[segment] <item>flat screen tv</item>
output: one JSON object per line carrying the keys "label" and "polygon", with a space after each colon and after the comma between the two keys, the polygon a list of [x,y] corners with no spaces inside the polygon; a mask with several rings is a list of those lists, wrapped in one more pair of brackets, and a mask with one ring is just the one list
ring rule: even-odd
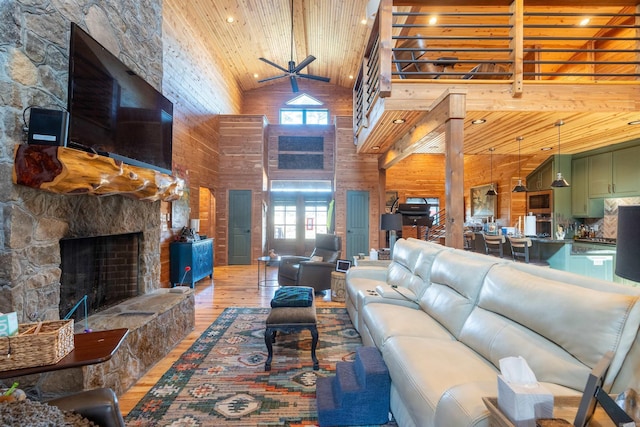
{"label": "flat screen tv", "polygon": [[171,175],[172,167],[172,144],[173,104],[152,86],[130,69],[76,24],[72,22],[71,29],[69,60],[69,90],[68,94],[69,132],[68,146],[108,156],[128,164],[154,169]]}

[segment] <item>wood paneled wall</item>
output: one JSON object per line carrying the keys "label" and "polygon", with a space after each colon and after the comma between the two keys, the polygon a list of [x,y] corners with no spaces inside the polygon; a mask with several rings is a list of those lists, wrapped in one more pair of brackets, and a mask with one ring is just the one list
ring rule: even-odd
{"label": "wood paneled wall", "polygon": [[264,229],[263,204],[266,203],[264,160],[265,153],[264,148],[265,135],[267,123],[263,115],[224,115],[219,117],[220,151],[218,194],[216,201],[217,210],[216,227],[216,246],[215,263],[221,265],[227,265],[228,261],[229,190],[252,190],[252,199],[251,260],[263,255],[263,235]]}
{"label": "wood paneled wall", "polygon": [[[184,9],[181,2],[174,0],[166,0],[163,4],[163,92],[174,104],[173,147],[173,158],[174,174],[185,179],[188,190],[191,218],[200,218],[201,212],[199,188],[207,188],[214,200],[219,192],[219,166],[221,158],[218,145],[219,139],[217,115],[222,113],[231,114],[240,114],[243,95],[228,71],[223,68],[221,59],[214,56],[201,41],[208,37],[189,24],[189,17],[184,15]],[[169,220],[167,229],[161,232],[161,282],[169,286],[169,244],[181,229],[172,227]],[[165,214],[171,213],[171,203],[162,203],[161,212]],[[215,221],[210,212],[201,214],[210,223]]]}
{"label": "wood paneled wall", "polygon": [[242,110],[242,114],[262,114],[266,116],[270,124],[279,124],[279,109],[286,107],[286,102],[304,93],[309,95],[323,103],[319,108],[327,108],[331,118],[338,116],[352,116],[352,90],[322,82],[305,79],[298,79],[299,85],[299,93],[293,93],[288,79],[282,79],[282,83],[270,85],[254,90],[245,93]]}
{"label": "wood paneled wall", "polygon": [[465,205],[466,219],[470,218],[470,188],[474,186],[487,185],[493,180],[497,185],[498,198],[496,220],[501,226],[513,226],[519,217],[526,214],[526,203],[524,193],[512,193],[511,191],[518,178],[518,157],[510,155],[493,155],[493,174],[490,168],[490,158],[488,154],[481,155],[467,155],[464,160],[465,186]]}
{"label": "wood paneled wall", "polygon": [[[306,126],[270,124],[268,127],[268,148],[267,169],[269,180],[280,179],[286,180],[290,179],[333,180],[334,172],[335,144],[335,130],[333,125],[322,125]],[[280,136],[311,137],[322,137],[324,141],[324,151],[313,154],[323,154],[323,169],[279,169],[279,151],[278,149]]]}
{"label": "wood paneled wall", "polygon": [[[508,156],[494,155],[493,161],[494,167],[493,178],[489,167],[490,160],[488,155],[471,155],[465,157],[464,179],[465,183],[465,214],[467,221],[470,216],[470,187],[489,184],[492,178],[497,185],[498,197],[498,213],[495,218],[504,226],[513,226],[519,217],[526,214],[526,198],[524,193],[512,193],[511,189],[516,185],[518,177],[518,161],[517,156]],[[440,201],[440,207],[445,209],[445,162],[444,155],[420,154],[414,154],[386,171],[386,191],[396,191],[402,203],[409,197],[438,197]],[[415,232],[406,227],[402,235],[415,237]]]}
{"label": "wood paneled wall", "polygon": [[346,196],[348,190],[369,191],[370,195],[369,218],[370,229],[369,234],[369,247],[380,247],[379,242],[380,234],[379,229],[380,215],[384,210],[384,185],[381,186],[377,155],[358,155],[353,140],[352,116],[336,117],[336,151],[335,174],[335,206],[336,234],[342,237],[343,247],[342,251],[343,256],[347,253],[346,238]]}

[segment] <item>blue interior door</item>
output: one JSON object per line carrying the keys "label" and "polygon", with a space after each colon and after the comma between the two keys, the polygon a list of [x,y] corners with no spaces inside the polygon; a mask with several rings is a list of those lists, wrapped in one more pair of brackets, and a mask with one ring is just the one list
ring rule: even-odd
{"label": "blue interior door", "polygon": [[350,261],[353,256],[359,253],[369,253],[369,191],[355,191],[351,190],[347,192],[347,215],[346,220],[347,224],[346,247],[346,254],[343,252]]}
{"label": "blue interior door", "polygon": [[252,201],[252,194],[251,190],[230,190],[229,195],[229,223],[228,236],[229,240],[228,253],[228,265],[247,265],[251,264],[251,223]]}

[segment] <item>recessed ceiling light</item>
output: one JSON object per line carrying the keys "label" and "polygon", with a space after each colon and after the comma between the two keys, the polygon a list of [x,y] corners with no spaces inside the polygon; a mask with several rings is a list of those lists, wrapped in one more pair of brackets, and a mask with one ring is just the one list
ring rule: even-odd
{"label": "recessed ceiling light", "polygon": [[227,16],[226,22],[229,23],[233,23],[235,21],[234,17],[230,16],[228,18]]}
{"label": "recessed ceiling light", "polygon": [[640,120],[636,120],[628,122],[628,125],[640,125]]}
{"label": "recessed ceiling light", "polygon": [[585,26],[589,24],[590,22],[590,18],[585,18],[581,20],[579,25],[581,26]]}
{"label": "recessed ceiling light", "polygon": [[259,76],[259,74],[255,73],[253,74],[254,78],[258,78]]}
{"label": "recessed ceiling light", "polygon": [[543,147],[539,150],[544,151],[548,151],[552,150],[552,147]]}
{"label": "recessed ceiling light", "polygon": [[367,24],[367,20],[368,19],[364,18],[359,22],[363,25],[366,25]]}
{"label": "recessed ceiling light", "polygon": [[378,145],[374,146],[373,145],[372,150],[379,150],[380,148],[380,146],[376,146]]}
{"label": "recessed ceiling light", "polygon": [[399,119],[395,119],[391,122],[394,124],[401,124],[405,123],[406,120],[401,118]]}
{"label": "recessed ceiling light", "polygon": [[475,125],[479,124],[483,124],[486,123],[486,119],[475,119],[477,120],[473,120],[471,123]]}
{"label": "recessed ceiling light", "polygon": [[353,79],[354,78],[353,75],[349,75],[349,79]]}
{"label": "recessed ceiling light", "polygon": [[432,16],[429,20],[429,25],[434,25],[438,22],[438,18],[436,16]]}

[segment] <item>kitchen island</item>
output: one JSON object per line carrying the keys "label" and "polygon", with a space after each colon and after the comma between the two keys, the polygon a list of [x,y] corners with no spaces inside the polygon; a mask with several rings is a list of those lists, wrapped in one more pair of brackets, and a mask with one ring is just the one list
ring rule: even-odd
{"label": "kitchen island", "polygon": [[[615,281],[614,273],[616,249],[615,242],[601,242],[589,240],[558,239],[531,237],[532,243],[530,250],[530,258],[532,263],[541,262],[547,263],[550,268],[561,270],[610,281]],[[481,253],[485,253],[483,232],[476,232],[474,242],[471,249]],[[511,249],[507,239],[504,249],[504,258],[511,259]]]}

